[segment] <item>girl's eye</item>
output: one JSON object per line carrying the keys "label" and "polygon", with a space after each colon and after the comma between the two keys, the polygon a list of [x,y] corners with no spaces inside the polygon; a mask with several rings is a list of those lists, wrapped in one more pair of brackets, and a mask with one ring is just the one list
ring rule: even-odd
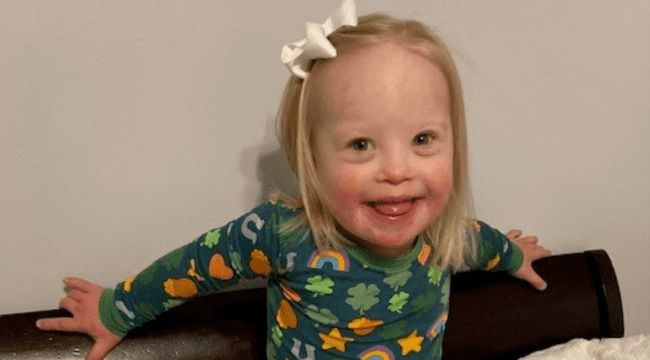
{"label": "girl's eye", "polygon": [[357,139],[359,140],[354,140],[351,145],[352,149],[356,151],[366,151],[370,149],[370,144],[368,140],[366,139]]}
{"label": "girl's eye", "polygon": [[429,144],[430,141],[433,140],[433,135],[429,133],[421,133],[423,134],[418,134],[413,140],[413,145],[417,146],[421,146]]}

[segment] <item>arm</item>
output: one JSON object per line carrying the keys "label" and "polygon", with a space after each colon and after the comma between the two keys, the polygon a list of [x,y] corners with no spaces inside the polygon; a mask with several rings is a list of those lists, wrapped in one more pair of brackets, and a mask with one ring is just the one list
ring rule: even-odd
{"label": "arm", "polygon": [[108,329],[102,322],[99,315],[99,300],[104,289],[97,285],[91,283],[79,278],[69,277],[63,281],[66,286],[66,297],[62,299],[59,305],[73,314],[73,318],[53,318],[41,319],[37,321],[36,326],[42,330],[52,330],[78,332],[86,333],[94,339],[95,343],[86,356],[85,360],[100,360],[104,358],[107,353],[121,341],[122,337],[115,334]]}
{"label": "arm", "polygon": [[522,232],[519,230],[512,230],[505,235],[481,221],[471,222],[473,230],[475,230],[478,243],[478,252],[475,262],[475,268],[491,271],[507,271],[517,278],[527,281],[537,289],[542,290],[546,289],[546,284],[542,278],[535,272],[531,265],[536,260],[550,255],[551,252],[539,245],[537,237],[533,236],[528,236],[522,237]]}
{"label": "arm", "polygon": [[290,218],[295,213],[270,204],[264,204],[227,225],[204,234],[191,243],[171,252],[155,262],[136,277],[121,283],[114,289],[104,289],[80,279],[66,279],[67,295],[59,305],[73,313],[73,318],[40,319],[36,325],[43,330],[55,330],[84,332],[95,338],[95,344],[89,353],[87,359],[102,359],[126,334],[129,330],[155,318],[159,314],[192,298],[220,291],[237,283],[240,278],[252,278],[269,275],[272,271],[270,260],[275,258],[277,250],[276,236],[279,218]]}
{"label": "arm", "polygon": [[509,231],[506,235],[509,240],[519,247],[523,254],[523,261],[521,267],[512,275],[529,283],[539,290],[544,290],[547,286],[546,282],[536,273],[532,267],[532,262],[544,257],[549,256],[551,252],[538,244],[538,240],[536,236],[531,236],[521,237],[522,233],[521,230],[516,229]]}

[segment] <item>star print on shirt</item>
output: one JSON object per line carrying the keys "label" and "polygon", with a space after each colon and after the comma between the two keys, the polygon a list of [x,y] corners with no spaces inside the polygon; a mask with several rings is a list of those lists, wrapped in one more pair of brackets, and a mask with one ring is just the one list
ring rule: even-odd
{"label": "star print on shirt", "polygon": [[399,344],[402,348],[402,356],[408,355],[411,351],[420,352],[422,348],[422,344],[424,337],[417,335],[417,330],[414,330],[408,337],[399,339],[397,340]]}
{"label": "star print on shirt", "polygon": [[341,352],[345,352],[345,344],[354,340],[353,338],[342,337],[340,332],[338,328],[333,328],[328,334],[320,333],[319,331],[319,336],[323,341],[322,349],[327,350],[333,348],[335,348]]}

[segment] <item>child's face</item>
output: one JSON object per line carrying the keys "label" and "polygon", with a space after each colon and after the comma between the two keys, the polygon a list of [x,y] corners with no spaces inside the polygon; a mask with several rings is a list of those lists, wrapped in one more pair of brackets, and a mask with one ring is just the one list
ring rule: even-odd
{"label": "child's face", "polygon": [[315,67],[310,79],[313,83],[309,111],[314,124],[314,152],[317,174],[324,188],[326,204],[352,240],[378,254],[387,257],[400,257],[411,251],[416,238],[432,220],[440,214],[448,201],[452,184],[453,148],[447,83],[441,71],[428,59],[393,43],[384,43],[340,56]]}

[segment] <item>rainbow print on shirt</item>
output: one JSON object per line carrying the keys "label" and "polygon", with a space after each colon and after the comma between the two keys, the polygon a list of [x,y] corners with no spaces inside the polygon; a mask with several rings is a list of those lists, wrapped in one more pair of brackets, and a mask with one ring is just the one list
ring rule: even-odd
{"label": "rainbow print on shirt", "polygon": [[322,269],[325,263],[330,263],[334,270],[345,272],[349,272],[349,259],[347,253],[333,250],[325,250],[323,251],[314,251],[310,257],[308,262],[307,267],[317,269]]}
{"label": "rainbow print on shirt", "polygon": [[434,324],[430,327],[426,334],[428,339],[431,340],[441,333],[447,321],[448,317],[448,311],[444,311],[438,318]]}
{"label": "rainbow print on shirt", "polygon": [[367,350],[361,353],[358,358],[362,360],[393,360],[395,359],[394,355],[391,350],[386,347],[382,345],[378,345]]}

